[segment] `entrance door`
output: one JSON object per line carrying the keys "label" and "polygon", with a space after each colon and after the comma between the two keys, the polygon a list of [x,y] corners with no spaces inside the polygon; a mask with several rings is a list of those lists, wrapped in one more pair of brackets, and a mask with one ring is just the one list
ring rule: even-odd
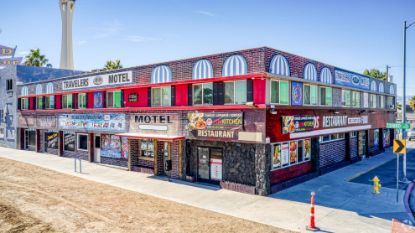
{"label": "entrance door", "polygon": [[100,155],[101,139],[101,135],[99,134],[95,134],[94,143],[94,162],[100,163]]}
{"label": "entrance door", "polygon": [[366,131],[360,131],[358,134],[358,151],[359,155],[361,158],[365,158],[366,156],[366,138]]}
{"label": "entrance door", "polygon": [[221,180],[222,180],[222,164],[223,152],[221,148],[198,147],[198,179],[204,181],[211,182],[215,182],[215,183]]}
{"label": "entrance door", "polygon": [[169,168],[166,163],[169,159],[170,161],[170,153],[169,146],[169,142],[164,142],[163,149],[163,158],[164,170],[164,174],[167,175],[169,171],[168,168]]}
{"label": "entrance door", "polygon": [[211,179],[210,178],[209,171],[209,148],[203,147],[198,147],[198,179],[207,180]]}

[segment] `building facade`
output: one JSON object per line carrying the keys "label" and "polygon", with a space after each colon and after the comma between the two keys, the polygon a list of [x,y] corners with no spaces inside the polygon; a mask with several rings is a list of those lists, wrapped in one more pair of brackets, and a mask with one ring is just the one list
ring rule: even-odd
{"label": "building facade", "polygon": [[17,107],[17,94],[16,92],[18,83],[22,84],[23,83],[57,78],[82,73],[79,71],[66,70],[41,67],[36,67],[17,65],[8,65],[1,69],[0,70],[0,146],[12,148],[16,148],[16,143]]}
{"label": "building facade", "polygon": [[18,148],[68,157],[78,157],[93,162],[121,166],[133,171],[147,172],[156,175],[165,175],[197,182],[211,182],[232,190],[262,195],[266,195],[369,156],[377,155],[389,146],[395,133],[385,128],[388,121],[394,121],[396,117],[396,85],[271,48],[258,48],[111,71],[84,74],[48,81],[30,83],[19,86]]}

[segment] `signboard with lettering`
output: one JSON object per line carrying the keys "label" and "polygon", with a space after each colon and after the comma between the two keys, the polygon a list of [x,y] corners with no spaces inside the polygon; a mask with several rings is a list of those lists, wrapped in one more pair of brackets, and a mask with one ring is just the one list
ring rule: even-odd
{"label": "signboard with lettering", "polygon": [[369,86],[370,78],[369,78],[365,76],[339,69],[335,69],[335,84],[366,90],[369,90],[370,88]]}
{"label": "signboard with lettering", "polygon": [[130,116],[130,132],[148,134],[154,134],[175,135],[179,135],[179,115],[175,113],[142,113],[138,114],[134,114]]}
{"label": "signboard with lettering", "polygon": [[18,120],[18,127],[23,128],[30,128],[49,129],[55,129],[56,127],[56,118],[53,114],[53,116],[35,116],[31,115],[27,116],[19,115]]}
{"label": "signboard with lettering", "polygon": [[21,57],[16,57],[12,58],[6,58],[0,59],[0,64],[1,66],[6,65],[16,65],[21,64],[23,58]]}
{"label": "signboard with lettering", "polygon": [[282,133],[284,134],[298,132],[302,132],[314,130],[319,128],[319,117],[317,116],[282,116]]}
{"label": "signboard with lettering", "polygon": [[116,114],[110,113],[108,114],[60,114],[58,117],[58,127],[61,129],[73,130],[88,131],[97,131],[126,132],[126,114]]}
{"label": "signboard with lettering", "polygon": [[108,74],[100,74],[93,76],[84,77],[75,79],[66,80],[62,81],[62,90],[67,90],[87,88],[96,87],[110,86],[122,84],[128,84],[133,83],[133,78],[132,71],[125,71],[123,72],[114,73]]}
{"label": "signboard with lettering", "polygon": [[14,51],[14,49],[12,48],[1,45],[0,46],[0,56],[12,56]]}
{"label": "signboard with lettering", "polygon": [[242,129],[243,121],[243,112],[210,112],[206,113],[202,112],[189,112],[187,117],[188,121],[187,128],[190,134],[190,136],[206,138],[219,138],[238,139],[238,130]]}
{"label": "signboard with lettering", "polygon": [[58,134],[59,136],[58,132],[47,132],[45,136],[46,136],[47,146],[47,148],[52,149],[58,149]]}

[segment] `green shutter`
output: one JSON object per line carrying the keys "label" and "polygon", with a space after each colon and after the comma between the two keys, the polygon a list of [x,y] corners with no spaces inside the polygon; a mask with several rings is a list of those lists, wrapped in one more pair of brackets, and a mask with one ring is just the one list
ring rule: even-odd
{"label": "green shutter", "polygon": [[332,88],[328,87],[326,89],[326,105],[331,106],[332,106]]}
{"label": "green shutter", "polygon": [[271,103],[279,103],[279,82],[277,81],[271,81]]}
{"label": "green shutter", "polygon": [[317,105],[318,103],[318,89],[316,85],[310,85],[310,99],[311,105]]}
{"label": "green shutter", "polygon": [[118,107],[117,108],[121,107],[121,91],[115,91],[113,92],[114,100],[114,107]]}
{"label": "green shutter", "polygon": [[289,104],[289,82],[287,81],[280,81],[280,104]]}

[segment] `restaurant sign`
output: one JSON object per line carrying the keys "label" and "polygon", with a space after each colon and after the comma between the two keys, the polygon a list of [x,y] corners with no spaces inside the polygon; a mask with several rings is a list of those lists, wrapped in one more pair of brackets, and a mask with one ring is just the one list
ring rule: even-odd
{"label": "restaurant sign", "polygon": [[319,117],[317,116],[282,116],[282,130],[283,134],[298,132],[304,132],[314,130],[319,128]]}
{"label": "restaurant sign", "polygon": [[60,114],[58,117],[58,128],[68,130],[93,131],[101,131],[122,132],[126,131],[126,114],[115,114],[109,113],[111,114]]}
{"label": "restaurant sign", "polygon": [[349,72],[343,70],[335,69],[335,84],[341,85],[343,86],[347,86],[360,89],[369,90],[369,85],[370,79],[367,77],[355,73]]}
{"label": "restaurant sign", "polygon": [[106,86],[110,86],[122,84],[128,84],[133,83],[133,78],[132,71],[124,71],[126,72],[122,72],[107,74],[101,74],[93,76],[89,76],[75,79],[65,80],[62,83],[62,90],[68,90],[84,88],[99,87]]}
{"label": "restaurant sign", "polygon": [[199,112],[189,112],[187,118],[188,116],[188,120],[187,129],[191,136],[197,137],[212,138],[217,138],[238,139],[238,130],[242,129],[243,121],[243,112],[211,112],[207,113]]}

